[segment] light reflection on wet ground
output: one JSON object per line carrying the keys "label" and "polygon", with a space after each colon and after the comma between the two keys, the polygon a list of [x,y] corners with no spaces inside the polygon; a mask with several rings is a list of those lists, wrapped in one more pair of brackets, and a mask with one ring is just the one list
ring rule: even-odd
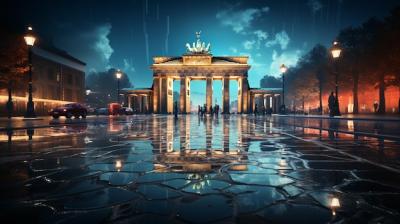
{"label": "light reflection on wet ground", "polygon": [[222,116],[217,119],[208,117],[200,119],[196,116],[183,116],[176,120],[171,116],[104,117],[68,125],[58,125],[54,127],[16,130],[0,133],[1,156],[0,161],[0,197],[1,219],[10,222],[20,221],[49,223],[98,222],[145,223],[226,222],[321,223],[341,221],[348,222],[396,222],[399,218],[400,180],[398,156],[399,142],[394,138],[375,137],[336,132],[344,125],[339,124],[336,129],[325,128],[319,129],[310,124],[292,123],[289,119],[258,116]]}

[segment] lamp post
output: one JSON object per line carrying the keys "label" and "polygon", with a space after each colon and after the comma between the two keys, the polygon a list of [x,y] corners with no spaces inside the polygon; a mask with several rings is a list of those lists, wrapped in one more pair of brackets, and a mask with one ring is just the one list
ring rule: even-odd
{"label": "lamp post", "polygon": [[90,95],[92,91],[90,89],[86,89],[86,96],[89,96]]}
{"label": "lamp post", "polygon": [[341,115],[339,106],[338,87],[338,76],[339,74],[337,66],[337,61],[340,56],[341,52],[341,48],[339,47],[339,43],[336,41],[334,41],[332,46],[330,50],[332,57],[334,61],[335,73],[335,96],[336,100],[335,107],[335,115],[339,116]]}
{"label": "lamp post", "polygon": [[28,91],[29,96],[28,97],[27,108],[25,116],[25,118],[32,118],[36,117],[34,109],[34,105],[32,93],[32,48],[35,42],[36,38],[33,33],[33,30],[31,26],[29,26],[26,34],[24,37],[24,39],[28,47],[28,54],[29,72]]}
{"label": "lamp post", "polygon": [[282,75],[282,100],[281,113],[285,113],[286,112],[285,103],[285,82],[284,75],[286,72],[287,71],[287,67],[283,64],[280,66],[280,70]]}
{"label": "lamp post", "polygon": [[118,69],[116,73],[117,83],[117,102],[120,103],[120,80],[122,76],[122,72],[119,70]]}

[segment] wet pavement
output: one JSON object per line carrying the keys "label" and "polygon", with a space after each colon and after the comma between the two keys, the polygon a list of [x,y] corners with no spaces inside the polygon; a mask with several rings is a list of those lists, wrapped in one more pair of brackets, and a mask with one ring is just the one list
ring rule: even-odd
{"label": "wet pavement", "polygon": [[370,129],[370,123],[349,124],[344,121],[307,121],[281,117],[257,116],[227,116],[201,118],[190,115],[178,117],[157,115],[137,115],[125,117],[96,117],[85,120],[59,121],[42,121],[40,127],[9,129],[0,132],[0,219],[6,223],[192,223],[358,223],[398,223],[400,219],[400,141],[396,122],[380,124],[374,129]]}

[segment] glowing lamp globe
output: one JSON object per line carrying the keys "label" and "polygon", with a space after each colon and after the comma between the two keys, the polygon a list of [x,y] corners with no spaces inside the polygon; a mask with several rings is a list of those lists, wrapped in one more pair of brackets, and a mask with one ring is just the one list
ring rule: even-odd
{"label": "glowing lamp globe", "polygon": [[333,41],[333,46],[331,47],[331,51],[330,49],[333,58],[337,58],[340,57],[341,52],[341,48],[339,47],[339,43],[335,41],[334,43]]}
{"label": "glowing lamp globe", "polygon": [[33,34],[33,30],[31,26],[29,26],[28,29],[28,31],[24,37],[25,43],[29,46],[33,46],[35,42],[36,38]]}
{"label": "glowing lamp globe", "polygon": [[116,74],[116,78],[119,79],[122,77],[122,73],[119,71],[117,71]]}
{"label": "glowing lamp globe", "polygon": [[286,73],[287,69],[287,68],[283,63],[280,67],[281,74],[282,73]]}

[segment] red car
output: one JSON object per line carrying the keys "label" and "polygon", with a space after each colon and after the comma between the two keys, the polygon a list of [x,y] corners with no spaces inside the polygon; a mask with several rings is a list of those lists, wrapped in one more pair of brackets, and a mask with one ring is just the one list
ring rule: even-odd
{"label": "red car", "polygon": [[73,115],[75,118],[79,118],[81,116],[82,118],[86,118],[87,113],[87,109],[82,105],[78,103],[70,103],[68,104],[63,105],[65,106],[60,106],[53,109],[49,112],[49,115],[54,116],[52,117],[56,119],[59,118],[60,116],[64,116],[67,118],[71,118]]}
{"label": "red car", "polygon": [[109,114],[113,115],[117,115],[120,114],[121,105],[117,103],[111,103],[107,106],[109,106]]}

